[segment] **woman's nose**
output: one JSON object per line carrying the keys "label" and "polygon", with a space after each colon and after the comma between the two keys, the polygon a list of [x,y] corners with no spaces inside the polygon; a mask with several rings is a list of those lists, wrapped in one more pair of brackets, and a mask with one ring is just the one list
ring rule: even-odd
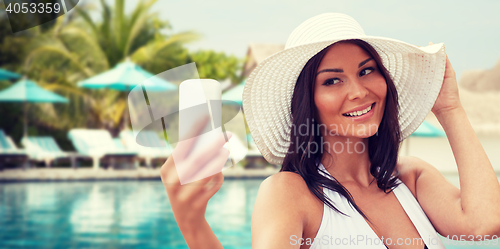
{"label": "woman's nose", "polygon": [[349,82],[349,92],[348,94],[349,100],[361,99],[367,96],[369,93],[368,89],[356,78],[357,79],[350,79]]}

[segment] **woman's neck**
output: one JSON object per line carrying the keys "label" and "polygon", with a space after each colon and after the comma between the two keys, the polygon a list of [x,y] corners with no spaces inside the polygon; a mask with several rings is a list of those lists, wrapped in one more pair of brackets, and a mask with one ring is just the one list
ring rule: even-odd
{"label": "woman's neck", "polygon": [[341,136],[323,136],[322,146],[323,144],[323,155],[321,162],[329,172],[333,176],[340,182],[354,182],[362,186],[368,187],[372,183],[374,178],[370,173],[370,162],[368,152],[368,138],[347,137]]}

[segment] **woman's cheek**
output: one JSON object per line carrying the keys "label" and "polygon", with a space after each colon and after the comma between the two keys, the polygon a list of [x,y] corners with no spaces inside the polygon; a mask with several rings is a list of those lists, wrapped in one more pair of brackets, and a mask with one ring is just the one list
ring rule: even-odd
{"label": "woman's cheek", "polygon": [[338,103],[339,98],[333,94],[331,94],[327,92],[324,92],[319,94],[318,99],[317,97],[316,105],[320,113],[326,114],[330,115],[340,111],[341,103]]}
{"label": "woman's cheek", "polygon": [[387,84],[384,78],[382,76],[381,79],[378,80],[373,83],[376,83],[371,85],[373,86],[371,90],[371,91],[377,95],[379,97],[383,99],[385,99],[387,92]]}

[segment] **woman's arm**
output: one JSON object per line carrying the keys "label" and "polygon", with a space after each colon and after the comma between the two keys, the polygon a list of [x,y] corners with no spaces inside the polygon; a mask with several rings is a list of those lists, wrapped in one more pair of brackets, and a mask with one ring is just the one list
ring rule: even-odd
{"label": "woman's arm", "polygon": [[452,149],[458,168],[460,183],[460,192],[462,213],[473,234],[482,235],[496,235],[500,236],[500,186],[493,168],[469,121],[463,108],[461,107],[454,109],[445,111],[436,115],[443,127],[446,133]]}
{"label": "woman's arm", "polygon": [[458,169],[460,181],[460,189],[456,188],[443,177],[435,168],[421,160],[413,158],[406,160],[416,171],[415,193],[419,202],[434,225],[442,235],[465,235],[466,239],[472,239],[477,240],[482,238],[486,235],[495,235],[500,236],[500,185],[491,164],[474,131],[458,98],[458,90],[455,73],[448,59],[447,61],[445,79],[437,100],[432,110],[445,130],[455,158]]}

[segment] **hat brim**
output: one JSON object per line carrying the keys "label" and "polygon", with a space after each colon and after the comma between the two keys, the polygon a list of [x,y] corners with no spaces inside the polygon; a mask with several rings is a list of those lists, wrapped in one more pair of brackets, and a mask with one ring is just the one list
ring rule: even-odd
{"label": "hat brim", "polygon": [[291,101],[296,81],[305,64],[316,54],[333,43],[344,40],[353,39],[359,39],[367,42],[376,50],[396,87],[399,101],[399,120],[402,140],[413,133],[423,121],[432,108],[441,88],[445,72],[446,58],[444,44],[440,43],[425,47],[419,47],[397,40],[373,36],[364,36],[362,37],[342,37],[338,39],[302,45],[285,49],[268,57],[255,68],[247,79],[243,93],[243,107],[249,128],[255,143],[266,160],[272,164],[281,164],[289,148],[290,131],[292,126],[291,116]]}

